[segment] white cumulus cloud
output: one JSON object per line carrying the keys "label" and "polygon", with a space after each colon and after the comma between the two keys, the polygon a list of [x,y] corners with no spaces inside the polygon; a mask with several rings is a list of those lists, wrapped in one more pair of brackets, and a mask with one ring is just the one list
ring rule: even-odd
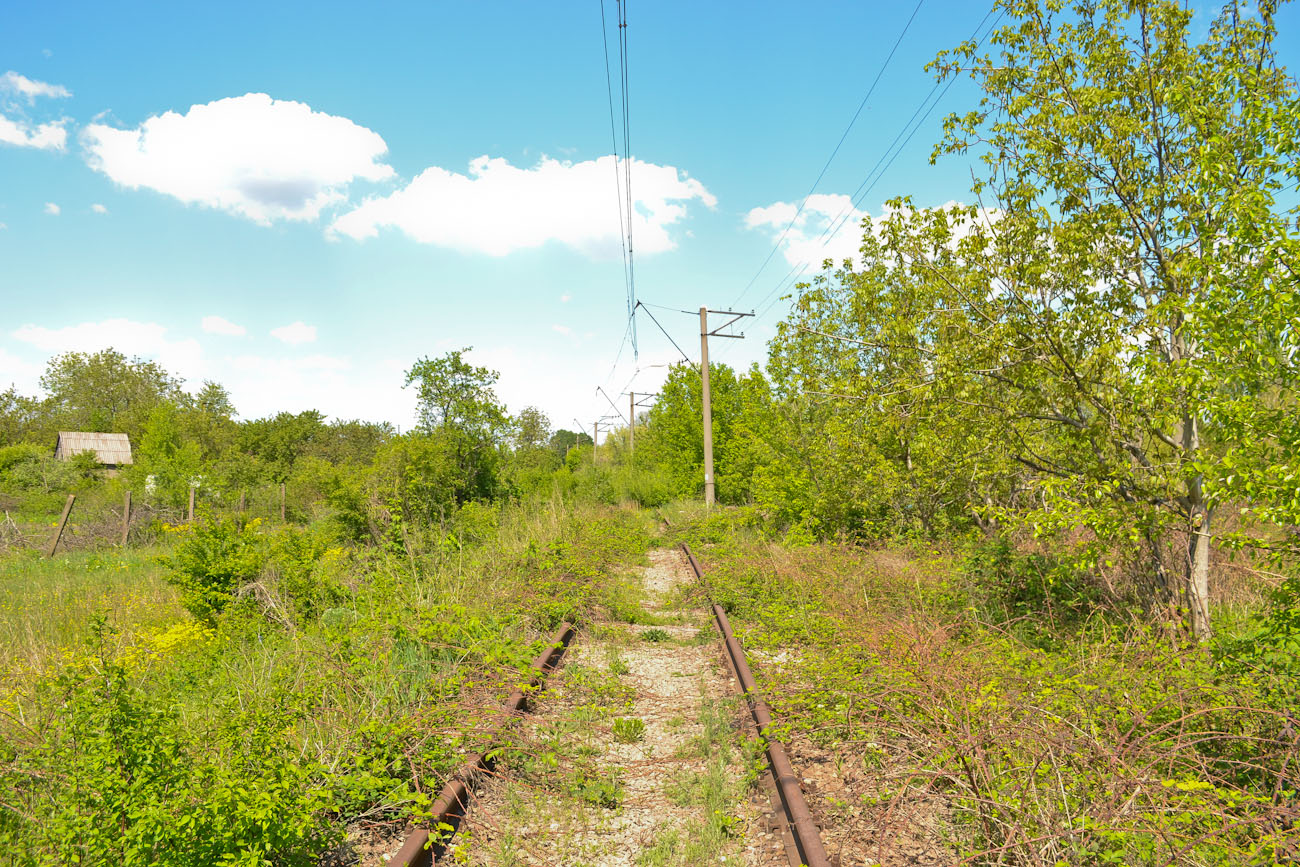
{"label": "white cumulus cloud", "polygon": [[[620,249],[619,212],[614,186],[615,156],[575,163],[543,157],[534,167],[524,169],[485,155],[471,161],[466,175],[434,166],[425,170],[404,187],[388,195],[372,197],[331,223],[328,232],[331,236],[344,235],[359,240],[375,237],[382,228],[396,228],[419,242],[497,256],[557,241],[592,256],[617,257]],[[633,229],[635,251],[649,254],[673,249],[676,244],[668,229],[686,218],[688,204],[697,200],[712,209],[717,199],[700,183],[676,168],[634,160],[632,166],[635,213]]]}
{"label": "white cumulus cloud", "polygon": [[816,194],[806,198],[801,212],[797,203],[778,202],[768,206],[753,208],[745,217],[745,227],[768,232],[775,241],[785,233],[780,243],[784,257],[792,266],[804,266],[819,271],[823,261],[828,258],[838,264],[845,259],[856,259],[862,239],[861,221],[868,213],[855,209],[849,196],[840,194]]}
{"label": "white cumulus cloud", "polygon": [[315,326],[308,325],[301,321],[297,321],[288,325],[270,330],[270,335],[285,343],[292,345],[298,345],[315,341],[317,337],[317,330]]}
{"label": "white cumulus cloud", "polygon": [[71,92],[65,87],[27,78],[17,72],[10,70],[0,77],[0,91],[24,97],[31,105],[38,97],[57,98],[66,98],[71,96]]}
{"label": "white cumulus cloud", "polygon": [[90,206],[93,213],[102,215],[108,213],[107,207],[102,204],[98,203],[94,203]]}
{"label": "white cumulus cloud", "polygon": [[27,323],[11,333],[13,338],[51,355],[74,351],[91,353],[111,347],[126,355],[157,360],[166,369],[191,381],[201,379],[204,369],[200,344],[192,338],[170,338],[166,327],[157,323],[136,321],[123,318],[113,318],[97,322],[87,322],[55,329]]}
{"label": "white cumulus cloud", "polygon": [[317,218],[323,208],[345,200],[348,185],[357,180],[380,181],[393,176],[393,169],[382,161],[388,147],[378,134],[346,118],[315,111],[304,103],[274,99],[260,92],[192,106],[184,115],[169,110],[132,129],[121,129],[98,123],[87,126],[82,135],[90,166],[128,189],[149,188],[185,202],[220,209],[265,224],[277,219],[308,220]]}
{"label": "white cumulus cloud", "polygon": [[227,336],[242,336],[246,334],[246,328],[217,315],[210,315],[202,317],[200,325],[203,332],[213,334]]}
{"label": "white cumulus cloud", "polygon": [[47,215],[58,216],[61,212],[60,206],[53,202],[46,202],[43,209]]}

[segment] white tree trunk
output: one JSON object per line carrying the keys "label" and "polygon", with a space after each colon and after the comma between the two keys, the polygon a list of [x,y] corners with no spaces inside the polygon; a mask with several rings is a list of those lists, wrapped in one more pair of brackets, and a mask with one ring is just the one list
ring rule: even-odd
{"label": "white tree trunk", "polygon": [[1211,634],[1209,602],[1210,514],[1204,505],[1198,505],[1193,511],[1190,523],[1183,600],[1187,613],[1188,626],[1194,638],[1199,641],[1207,641]]}

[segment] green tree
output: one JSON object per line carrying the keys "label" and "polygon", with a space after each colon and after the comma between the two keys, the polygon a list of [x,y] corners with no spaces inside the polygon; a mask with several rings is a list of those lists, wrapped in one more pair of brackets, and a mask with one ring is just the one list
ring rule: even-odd
{"label": "green tree", "polygon": [[561,459],[565,458],[571,448],[580,445],[592,445],[592,438],[584,432],[580,433],[564,429],[560,429],[553,432],[547,443],[548,447]]}
{"label": "green tree", "polygon": [[337,419],[332,421],[316,434],[307,449],[308,453],[337,465],[345,464],[358,466],[367,465],[373,460],[380,447],[395,436],[394,426],[386,422],[377,423],[360,420],[347,420]]}
{"label": "green tree", "polygon": [[505,429],[508,417],[496,398],[494,386],[500,374],[483,367],[474,367],[462,357],[473,348],[451,351],[438,359],[422,358],[406,373],[406,386],[416,385],[419,425],[427,431],[442,429],[455,430],[476,438],[493,439]]}
{"label": "green tree", "polygon": [[490,499],[496,493],[503,440],[509,428],[509,417],[497,399],[493,388],[500,374],[483,367],[473,367],[462,358],[470,348],[449,352],[438,359],[422,358],[406,373],[406,386],[416,385],[419,432],[449,443],[456,470],[455,494],[458,502],[479,499]]}
{"label": "green tree", "polygon": [[[703,489],[703,448],[700,374],[693,365],[682,363],[672,367],[653,407],[646,413],[646,433],[637,437],[637,463],[664,476],[672,493],[678,496],[700,496]],[[750,498],[750,480],[753,470],[744,420],[747,409],[747,395],[753,387],[765,390],[761,374],[754,370],[749,377],[738,377],[732,368],[721,364],[710,364],[710,376],[716,491],[719,502],[740,503]]]}
{"label": "green tree", "polygon": [[174,508],[180,508],[187,502],[189,487],[203,484],[204,463],[198,443],[184,437],[177,408],[169,403],[160,403],[152,410],[134,454],[135,462],[131,470],[132,477],[136,487],[141,488],[149,495]]}
{"label": "green tree", "polygon": [[292,473],[296,461],[313,447],[325,433],[324,415],[315,409],[297,413],[281,412],[272,417],[247,421],[240,425],[236,440],[239,450],[258,459],[272,480],[278,483],[286,481]]}
{"label": "green tree", "polygon": [[128,357],[110,348],[94,353],[70,352],[51,359],[40,382],[47,395],[46,404],[55,424],[62,430],[73,430],[127,433],[133,441],[137,440],[154,408],[164,402],[178,403],[183,400],[180,381],[155,362]]}
{"label": "green tree", "polygon": [[523,451],[542,449],[546,449],[552,436],[550,421],[544,413],[536,407],[530,406],[521,410],[514,420],[514,446],[516,450]]}
{"label": "green tree", "polygon": [[[1295,394],[1295,213],[1277,200],[1297,179],[1296,127],[1300,112],[1292,79],[1276,64],[1271,2],[1256,17],[1234,0],[1212,21],[1204,40],[1196,43],[1192,11],[1171,0],[1003,0],[997,5],[1012,20],[994,33],[992,55],[967,44],[935,61],[944,78],[968,72],[984,93],[977,110],[949,117],[939,153],[978,150],[988,169],[973,190],[994,214],[968,223],[969,235],[954,239],[962,261],[957,270],[934,269],[931,280],[949,280],[953,307],[937,332],[954,349],[927,362],[950,390],[968,382],[980,422],[998,425],[1014,458],[1032,471],[1041,507],[1033,518],[1042,525],[1085,526],[1111,536],[1136,526],[1154,540],[1176,531],[1186,539],[1172,575],[1159,559],[1154,568],[1180,602],[1193,635],[1208,636],[1210,547],[1214,533],[1216,464],[1255,460],[1255,439],[1277,432],[1282,417],[1259,411],[1263,395]],[[924,264],[923,233],[897,254]],[[1243,419],[1270,425],[1244,436]]]}
{"label": "green tree", "polygon": [[52,439],[52,432],[48,412],[39,400],[19,394],[13,386],[0,393],[0,445],[11,445],[23,442],[40,442]]}
{"label": "green tree", "polygon": [[986,424],[982,404],[997,404],[997,382],[977,375],[967,335],[980,335],[979,322],[963,320],[963,299],[987,290],[983,271],[967,269],[955,245],[978,213],[972,209],[926,212],[896,201],[887,220],[867,224],[859,254],[860,267],[849,263],[802,286],[789,320],[781,324],[771,346],[769,366],[782,410],[774,422],[786,426],[785,447],[777,449],[776,466],[763,469],[760,500],[809,524],[816,533],[842,532],[871,536],[916,532],[932,537],[986,518],[972,506],[1008,506],[1014,503],[1020,476],[1002,439],[1006,431]]}
{"label": "green tree", "polygon": [[228,391],[220,384],[205,380],[202,387],[194,396],[186,395],[183,401],[180,423],[184,436],[198,442],[206,458],[212,459],[225,452],[233,446],[237,433],[237,424],[234,419],[236,413]]}

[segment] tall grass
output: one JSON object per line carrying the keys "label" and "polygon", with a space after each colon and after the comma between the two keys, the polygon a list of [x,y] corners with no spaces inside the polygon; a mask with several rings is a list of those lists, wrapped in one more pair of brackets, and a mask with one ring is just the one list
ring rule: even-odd
{"label": "tall grass", "polygon": [[173,588],[167,584],[158,561],[159,548],[93,552],[75,552],[48,558],[38,551],[20,550],[0,555],[0,669],[11,677],[49,670],[67,649],[84,644],[93,618],[102,614],[126,640],[139,632],[164,628],[185,616]]}

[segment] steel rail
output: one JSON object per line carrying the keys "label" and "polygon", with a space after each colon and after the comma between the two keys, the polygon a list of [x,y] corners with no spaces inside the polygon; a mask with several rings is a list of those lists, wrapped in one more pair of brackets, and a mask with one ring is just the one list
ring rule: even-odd
{"label": "steel rail", "polygon": [[[495,757],[489,750],[471,757],[444,785],[433,805],[431,823],[436,830],[446,824],[452,827],[453,833],[465,816],[476,780],[492,769]],[[432,867],[436,858],[443,853],[450,838],[443,839],[443,834],[432,835],[428,829],[420,828],[408,835],[400,849],[388,863],[389,867]],[[557,666],[576,633],[576,627],[569,623],[563,623],[549,645],[530,665],[533,673],[528,685],[529,690],[539,685],[546,674]],[[526,710],[528,695],[524,688],[513,690],[501,710],[508,717],[516,717]],[[496,741],[505,723],[493,733],[492,741]]]}
{"label": "steel rail", "polygon": [[[736,674],[759,732],[764,738],[766,751],[779,795],[801,860],[797,862],[791,857],[791,867],[832,867],[815,822],[783,743],[770,736],[769,731],[773,724],[769,706],[760,696],[743,648],[733,633],[725,610],[710,598],[716,624],[723,639],[732,669]],[[703,569],[687,545],[682,542],[681,548],[697,578],[704,581]]]}

